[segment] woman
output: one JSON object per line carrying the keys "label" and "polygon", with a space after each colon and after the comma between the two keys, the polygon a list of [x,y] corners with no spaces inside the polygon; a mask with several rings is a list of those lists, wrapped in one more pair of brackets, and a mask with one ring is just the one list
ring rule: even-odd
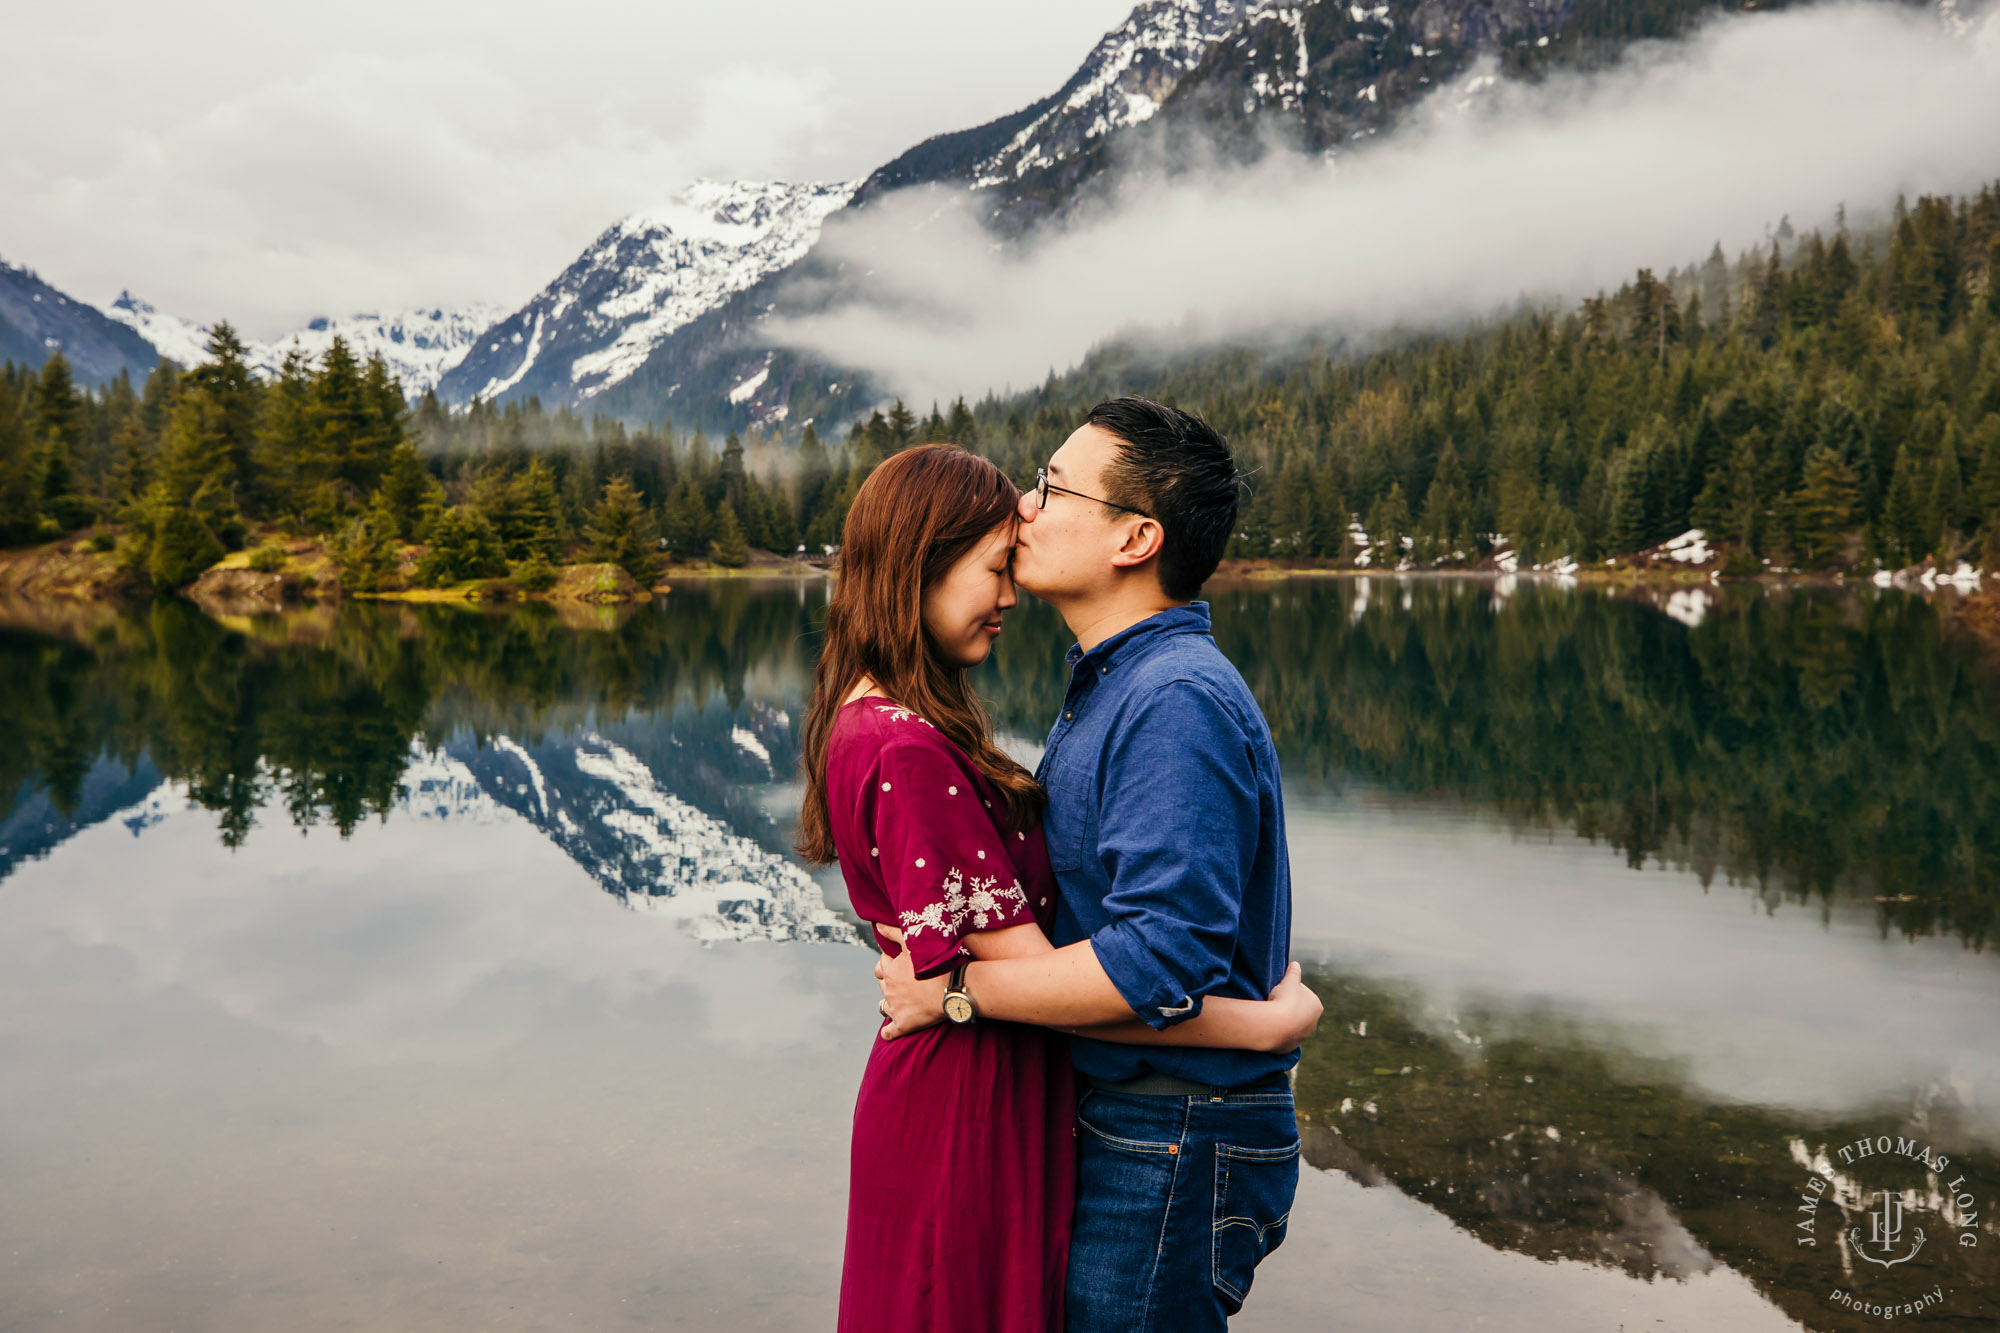
{"label": "woman", "polygon": [[[1009,957],[1048,951],[1057,892],[1038,824],[1044,796],[1029,773],[999,749],[965,672],[985,660],[1015,598],[1009,571],[1018,493],[995,466],[952,445],[927,445],[898,453],[871,473],[849,511],[805,735],[806,786],[798,844],[817,863],[838,859],[855,909],[891,954],[907,948],[918,976],[947,971],[962,957]],[[856,1104],[839,1328],[854,1333],[1050,1333],[1060,1327],[1073,1183],[1073,1089],[1065,1042],[1055,1031],[991,1021],[941,1026],[873,1047]],[[1162,1035],[1138,1022],[1090,1032],[1104,1039],[1290,1050],[1300,1040],[1297,1007],[1209,997],[1201,1016]]]}

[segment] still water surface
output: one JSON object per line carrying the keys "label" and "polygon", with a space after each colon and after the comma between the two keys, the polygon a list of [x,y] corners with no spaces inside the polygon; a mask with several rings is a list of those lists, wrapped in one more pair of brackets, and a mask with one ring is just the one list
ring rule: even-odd
{"label": "still water surface", "polygon": [[[351,606],[225,625],[185,607],[0,611],[0,1329],[826,1328],[837,1288],[850,1103],[874,1028],[872,977],[838,881],[788,855],[799,727],[823,585],[723,583],[620,611]],[[1934,607],[1904,594],[1742,590],[1649,603],[1549,586],[1381,579],[1225,588],[1214,595],[1218,636],[1267,708],[1286,768],[1300,955],[1328,1008],[1297,1080],[1307,1162],[1288,1242],[1263,1268],[1239,1329],[1745,1330],[1879,1327],[1829,1294],[1884,1301],[1941,1291],[1923,1327],[1989,1329],[2000,1310],[2000,960],[2000,680],[1955,646]],[[1027,758],[1061,699],[1061,622],[1035,603],[1015,615],[980,683],[1009,742]],[[1904,1205],[1900,1265],[1866,1259],[1871,1198],[1891,1190]],[[1903,1136],[1953,1158],[1941,1176],[1892,1155],[1843,1164],[1840,1144]],[[1800,1190],[1820,1153],[1852,1197],[1799,1214]]]}

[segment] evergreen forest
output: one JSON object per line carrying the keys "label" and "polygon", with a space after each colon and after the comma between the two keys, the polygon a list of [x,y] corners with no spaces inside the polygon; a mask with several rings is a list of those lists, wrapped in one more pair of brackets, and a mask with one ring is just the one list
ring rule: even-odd
{"label": "evergreen forest", "polygon": [[1457,332],[1413,332],[1375,344],[1164,352],[1138,344],[1108,346],[1033,391],[917,412],[899,401],[823,438],[812,421],[796,433],[709,436],[543,409],[534,398],[448,412],[429,394],[412,408],[381,362],[361,363],[339,342],[316,363],[295,355],[269,383],[250,373],[237,335],[220,325],[207,364],[185,372],[165,361],[139,386],[122,376],[96,392],[80,388],[62,357],[0,369],[0,544],[40,543],[75,533],[157,588],[181,586],[229,552],[280,535],[324,540],[349,591],[504,577],[544,588],[564,562],[613,561],[647,584],[667,559],[741,567],[758,551],[822,555],[837,545],[848,502],[873,465],[908,444],[948,439],[987,454],[1023,483],[1101,397],[1136,391],[1200,411],[1233,441],[1248,488],[1232,556],[1425,568],[1470,567],[1509,550],[1525,562],[1616,560],[1698,527],[1732,573],[2000,564],[2000,185],[1968,197],[1903,201],[1883,226],[1801,234],[1782,224],[1764,248],[1634,278],[1565,310],[1532,310]]}

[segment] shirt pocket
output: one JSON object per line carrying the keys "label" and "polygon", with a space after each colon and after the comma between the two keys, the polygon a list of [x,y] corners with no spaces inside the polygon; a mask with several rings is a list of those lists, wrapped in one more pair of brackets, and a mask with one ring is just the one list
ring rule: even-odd
{"label": "shirt pocket", "polygon": [[1080,757],[1060,748],[1045,775],[1048,800],[1044,829],[1051,868],[1059,873],[1082,870],[1095,855],[1097,819],[1094,763],[1083,762]]}

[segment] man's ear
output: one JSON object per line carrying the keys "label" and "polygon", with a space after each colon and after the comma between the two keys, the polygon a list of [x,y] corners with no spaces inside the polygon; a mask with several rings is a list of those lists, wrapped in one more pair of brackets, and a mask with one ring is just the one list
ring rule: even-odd
{"label": "man's ear", "polygon": [[1152,518],[1136,518],[1129,521],[1123,540],[1113,556],[1113,567],[1126,568],[1142,565],[1156,558],[1164,546],[1164,534],[1161,525]]}

